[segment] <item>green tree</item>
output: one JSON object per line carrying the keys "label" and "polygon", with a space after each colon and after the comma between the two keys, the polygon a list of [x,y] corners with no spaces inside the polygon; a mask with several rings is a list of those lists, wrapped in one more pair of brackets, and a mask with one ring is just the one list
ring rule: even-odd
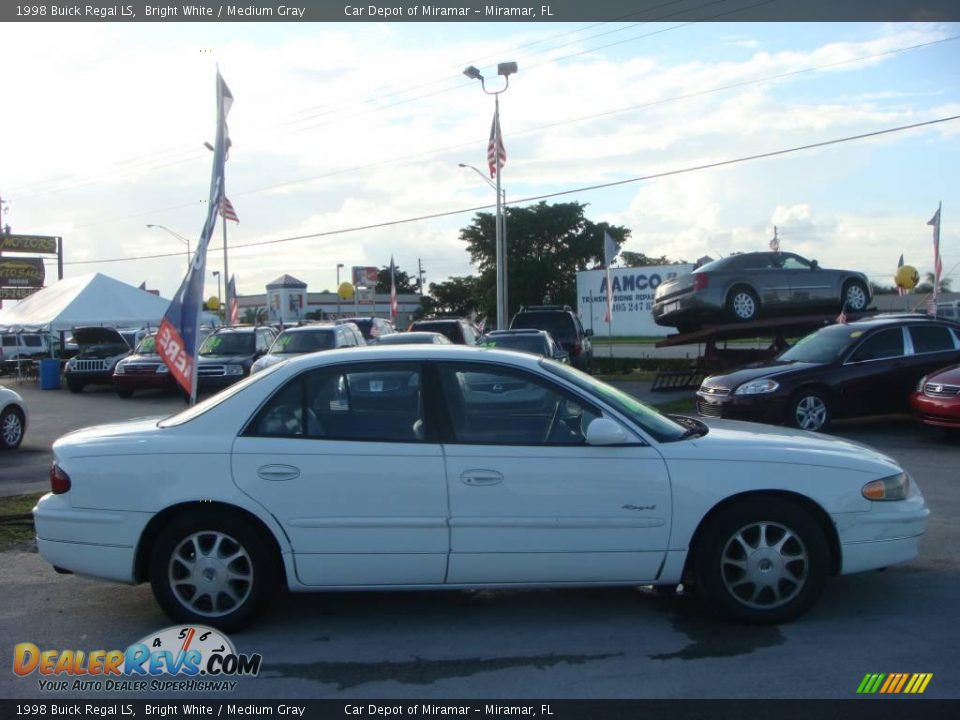
{"label": "green tree", "polygon": [[[590,221],[584,214],[586,205],[574,202],[549,205],[545,201],[529,207],[506,209],[506,225],[509,315],[522,305],[541,304],[545,302],[575,305],[576,298],[576,271],[603,266],[604,232],[608,232],[619,247],[630,234],[628,228]],[[492,316],[495,305],[496,262],[495,255],[495,216],[490,213],[477,213],[469,226],[461,230],[460,237],[466,243],[472,261],[480,270],[474,295],[479,313]]]}
{"label": "green tree", "polygon": [[257,324],[266,322],[267,318],[267,307],[258,307],[256,308],[246,308],[243,313],[241,320],[242,324]]}
{"label": "green tree", "polygon": [[[419,281],[398,267],[400,266],[395,266],[394,276],[396,288],[398,294],[407,294],[419,292]],[[378,278],[375,292],[380,293],[389,293],[391,288],[390,269],[388,264],[378,271]]]}
{"label": "green tree", "polygon": [[476,276],[453,277],[443,283],[430,283],[430,303],[423,303],[430,306],[431,314],[440,315],[468,316],[475,311],[481,314],[483,310],[480,278]]}
{"label": "green tree", "polygon": [[643,253],[625,251],[620,254],[620,266],[625,267],[662,266],[662,265],[683,264],[687,264],[687,261],[681,259],[676,261],[670,259],[664,255],[658,257],[648,256]]}

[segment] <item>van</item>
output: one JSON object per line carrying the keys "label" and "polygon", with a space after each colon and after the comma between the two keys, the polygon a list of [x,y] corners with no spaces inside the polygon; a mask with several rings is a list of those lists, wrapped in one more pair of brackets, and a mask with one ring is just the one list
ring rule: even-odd
{"label": "van", "polygon": [[952,300],[950,301],[937,303],[936,313],[937,317],[949,320],[960,321],[960,300]]}

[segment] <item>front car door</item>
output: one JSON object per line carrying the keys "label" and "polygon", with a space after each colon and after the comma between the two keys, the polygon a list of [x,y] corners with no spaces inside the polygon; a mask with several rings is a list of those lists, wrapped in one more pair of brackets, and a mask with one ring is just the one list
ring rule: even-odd
{"label": "front car door", "polygon": [[636,582],[655,579],[664,558],[670,532],[671,502],[667,467],[658,452],[642,441],[620,446],[588,446],[584,440],[585,426],[602,412],[590,402],[533,373],[516,368],[468,362],[444,362],[436,365],[450,427],[443,438],[450,503],[451,550],[447,580],[448,584],[497,583]]}
{"label": "front car door", "polygon": [[[897,326],[878,330],[866,336],[856,345],[839,370],[842,379],[837,385],[844,414],[854,416],[898,411],[908,398],[911,388],[907,388],[904,379],[906,345],[904,337],[905,331],[903,327]],[[852,336],[863,331],[851,330]]]}
{"label": "front car door", "polygon": [[780,253],[782,275],[790,287],[790,304],[800,309],[821,307],[825,305],[836,306],[839,298],[839,290],[834,287],[833,279],[829,273],[813,266],[811,262],[797,255],[790,253]]}
{"label": "front car door", "polygon": [[290,539],[299,581],[310,586],[351,586],[441,584],[445,578],[448,549],[447,496],[442,451],[424,417],[420,363],[406,361],[355,363],[316,368],[291,379],[258,411],[234,445],[232,464],[235,483],[279,520]]}

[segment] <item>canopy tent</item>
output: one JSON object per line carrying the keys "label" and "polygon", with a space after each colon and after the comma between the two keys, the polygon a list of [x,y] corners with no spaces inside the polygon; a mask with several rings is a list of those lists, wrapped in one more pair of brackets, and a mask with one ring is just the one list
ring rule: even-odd
{"label": "canopy tent", "polygon": [[44,331],[49,332],[67,331],[80,326],[142,327],[147,325],[158,326],[166,311],[169,301],[130,285],[99,273],[95,273],[62,280],[36,292],[14,306],[0,310],[0,332]]}

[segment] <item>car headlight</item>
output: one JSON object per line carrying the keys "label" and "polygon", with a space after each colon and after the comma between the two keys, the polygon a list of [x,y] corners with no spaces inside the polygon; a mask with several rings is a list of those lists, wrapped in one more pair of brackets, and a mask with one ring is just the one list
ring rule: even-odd
{"label": "car headlight", "polygon": [[66,369],[69,370],[74,370],[76,366],[75,359],[71,359],[67,362]]}
{"label": "car headlight", "polygon": [[875,480],[863,486],[862,491],[863,498],[873,501],[893,501],[906,499],[909,494],[910,480],[908,473],[902,472],[899,474]]}
{"label": "car headlight", "polygon": [[775,391],[779,388],[779,384],[775,381],[769,378],[765,378],[748,382],[738,387],[735,391],[734,395],[747,395],[771,393]]}
{"label": "car headlight", "polygon": [[165,374],[169,373],[169,368],[164,363],[160,363],[157,367],[155,371],[158,374]]}
{"label": "car headlight", "polygon": [[918,393],[922,393],[927,380],[927,375],[920,378],[915,390]]}
{"label": "car headlight", "polygon": [[239,365],[235,365],[231,364],[226,366],[225,370],[225,374],[231,376],[242,375],[244,374],[244,370],[243,366]]}
{"label": "car headlight", "polygon": [[118,362],[115,367],[114,372],[116,374],[125,374],[125,363],[122,362]]}

